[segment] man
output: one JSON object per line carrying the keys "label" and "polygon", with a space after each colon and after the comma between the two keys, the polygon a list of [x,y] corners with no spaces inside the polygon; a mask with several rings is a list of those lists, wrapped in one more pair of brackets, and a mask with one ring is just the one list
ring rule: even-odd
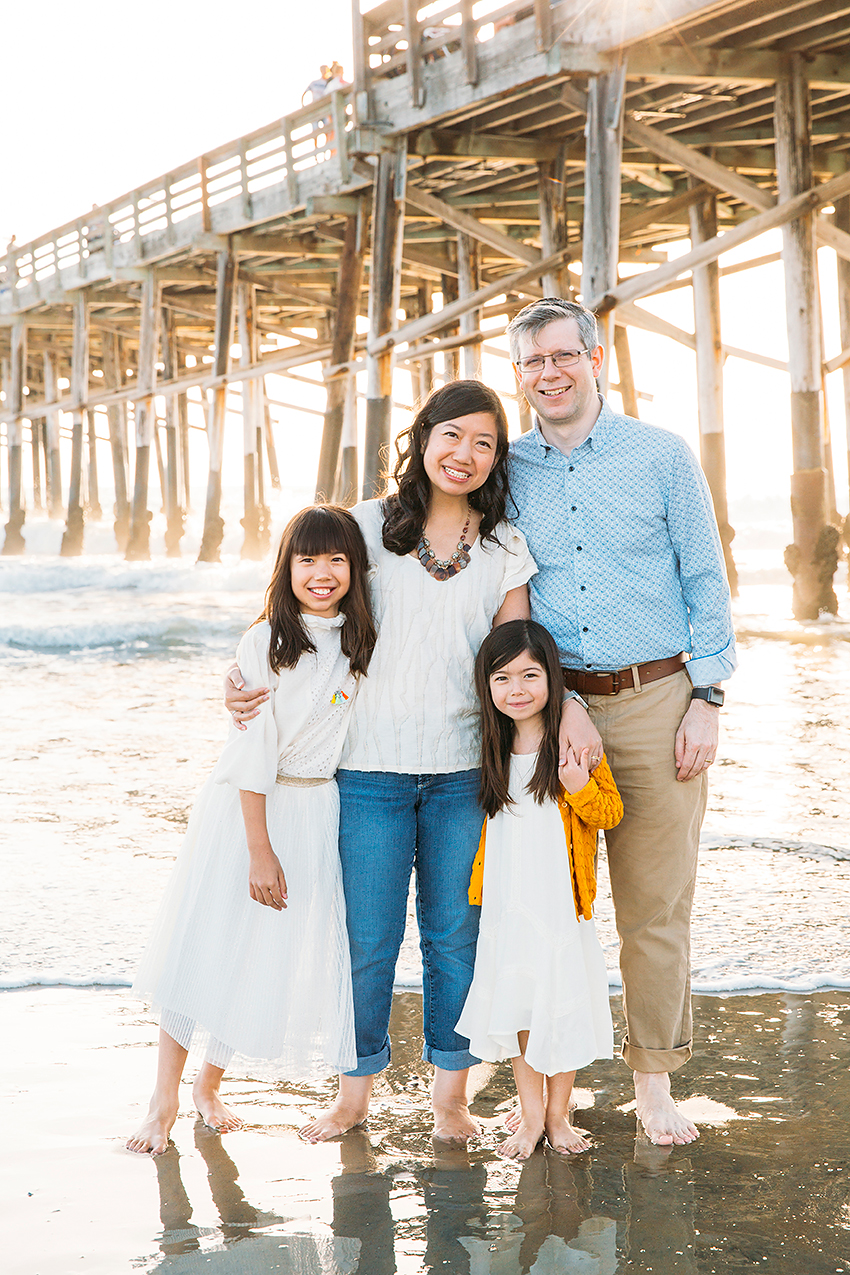
{"label": "man", "polygon": [[710,495],[694,455],[679,436],[613,412],[595,385],[604,357],[593,314],[577,303],[548,298],[525,307],[507,327],[517,382],[537,418],[535,428],[511,444],[511,481],[519,525],[540,570],[530,583],[532,616],[551,631],[559,645],[566,687],[587,700],[589,717],[575,700],[566,706],[567,728],[573,747],[589,746],[597,762],[603,745],[625,804],[624,821],[605,836],[619,937],[626,1023],[622,1055],[634,1073],[637,1113],[651,1141],[664,1145],[688,1143],[698,1136],[695,1126],[678,1110],[670,1094],[670,1074],[692,1056],[689,933],[699,834],[707,800],[707,769],[715,759],[722,694],[716,683],[731,675],[736,663],[729,593]]}

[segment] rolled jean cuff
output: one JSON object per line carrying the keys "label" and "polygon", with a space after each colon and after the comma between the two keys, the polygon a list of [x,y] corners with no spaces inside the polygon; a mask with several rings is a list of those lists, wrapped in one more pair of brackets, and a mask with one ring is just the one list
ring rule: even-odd
{"label": "rolled jean cuff", "polygon": [[672,1073],[687,1063],[692,1056],[691,1042],[669,1049],[647,1049],[632,1045],[627,1034],[622,1040],[622,1056],[627,1065],[634,1071],[645,1073]]}
{"label": "rolled jean cuff", "polygon": [[388,1066],[391,1059],[391,1051],[389,1041],[380,1052],[359,1059],[357,1068],[342,1074],[353,1077],[364,1077],[374,1075],[382,1071]]}
{"label": "rolled jean cuff", "polygon": [[433,1065],[447,1071],[460,1071],[478,1064],[481,1060],[467,1050],[447,1051],[439,1050],[423,1044],[422,1058]]}

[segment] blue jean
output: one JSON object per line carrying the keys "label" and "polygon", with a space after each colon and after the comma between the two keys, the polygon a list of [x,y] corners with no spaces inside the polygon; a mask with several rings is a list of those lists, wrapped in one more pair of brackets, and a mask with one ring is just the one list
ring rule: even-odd
{"label": "blue jean", "polygon": [[405,928],[410,870],[416,865],[418,919],[423,966],[424,1059],[445,1070],[461,1070],[480,1061],[469,1053],[469,1041],[454,1031],[471,982],[480,909],[468,904],[468,884],[484,818],[478,803],[478,771],[427,775],[341,770],[337,773],[340,802],[340,849],[351,954],[358,1067],[348,1075],[370,1076],[384,1069],[390,1061],[389,1023],[395,968]]}

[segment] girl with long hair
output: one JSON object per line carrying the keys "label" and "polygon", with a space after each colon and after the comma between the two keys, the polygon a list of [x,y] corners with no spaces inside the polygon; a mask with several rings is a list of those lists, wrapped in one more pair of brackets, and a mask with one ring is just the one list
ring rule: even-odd
{"label": "girl with long hair", "polygon": [[239,643],[236,659],[248,685],[269,690],[256,718],[245,731],[232,728],[221,757],[196,802],[176,865],[132,990],[160,1010],[159,1070],[148,1116],[126,1147],[136,1152],[164,1153],[178,1110],[179,1083],[190,1047],[205,1057],[192,1091],[197,1109],[207,1125],[225,1132],[242,1122],[220,1102],[219,1084],[232,1055],[270,1062],[277,1078],[303,1079],[349,1069],[356,1064],[349,954],[338,847],[338,795],[334,775],[356,693],[367,671],[375,642],[364,539],[351,513],[337,506],[318,506],[297,513],[283,533],[263,612]]}
{"label": "girl with long hair", "polygon": [[590,775],[588,749],[567,752],[565,765],[558,767],[563,680],[555,641],[544,627],[525,618],[500,626],[484,640],[475,663],[475,683],[481,714],[481,805],[487,817],[470,881],[469,899],[482,907],[474,977],[456,1029],[469,1038],[471,1051],[487,1061],[512,1060],[521,1109],[518,1128],[498,1149],[503,1156],[525,1160],[544,1135],[555,1150],[564,1154],[582,1152],[591,1144],[569,1121],[570,1096],[577,1069],[614,1053],[605,961],[592,918],[597,829],[614,827],[622,817],[622,804],[605,758]]}

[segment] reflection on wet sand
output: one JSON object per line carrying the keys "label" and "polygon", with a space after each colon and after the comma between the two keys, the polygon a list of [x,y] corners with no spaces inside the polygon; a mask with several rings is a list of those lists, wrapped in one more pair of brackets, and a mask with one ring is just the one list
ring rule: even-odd
{"label": "reflection on wet sand", "polygon": [[[204,1161],[221,1226],[204,1230],[191,1225],[191,1204],[181,1182],[177,1148],[155,1161],[161,1201],[160,1257],[145,1269],[181,1274],[277,1271],[289,1275],[405,1275],[437,1271],[460,1275],[724,1275],[731,1271],[760,1269],[775,1275],[824,1275],[850,1271],[845,1252],[850,1229],[848,1143],[843,1120],[848,1094],[850,998],[842,992],[811,996],[698,997],[701,1044],[676,1089],[708,1117],[698,1144],[673,1151],[652,1146],[635,1126],[628,1074],[622,1064],[605,1062],[580,1075],[591,1106],[581,1112],[581,1122],[593,1132],[594,1148],[584,1156],[566,1159],[541,1146],[522,1166],[495,1156],[500,1113],[512,1095],[509,1069],[477,1068],[475,1107],[487,1130],[481,1143],[465,1150],[430,1140],[425,1066],[418,1061],[418,996],[397,996],[394,1019],[395,1058],[383,1081],[381,1100],[368,1128],[357,1129],[337,1143],[339,1159],[326,1205],[317,1196],[312,1149],[281,1130],[281,1159],[294,1183],[292,1208],[281,1213],[261,1210],[246,1199],[238,1181],[239,1134],[228,1136],[226,1152],[218,1135],[197,1124],[194,1142]],[[312,1179],[313,1202],[306,1220],[302,1184]],[[301,1100],[321,1102],[322,1094],[301,1091]]]}

